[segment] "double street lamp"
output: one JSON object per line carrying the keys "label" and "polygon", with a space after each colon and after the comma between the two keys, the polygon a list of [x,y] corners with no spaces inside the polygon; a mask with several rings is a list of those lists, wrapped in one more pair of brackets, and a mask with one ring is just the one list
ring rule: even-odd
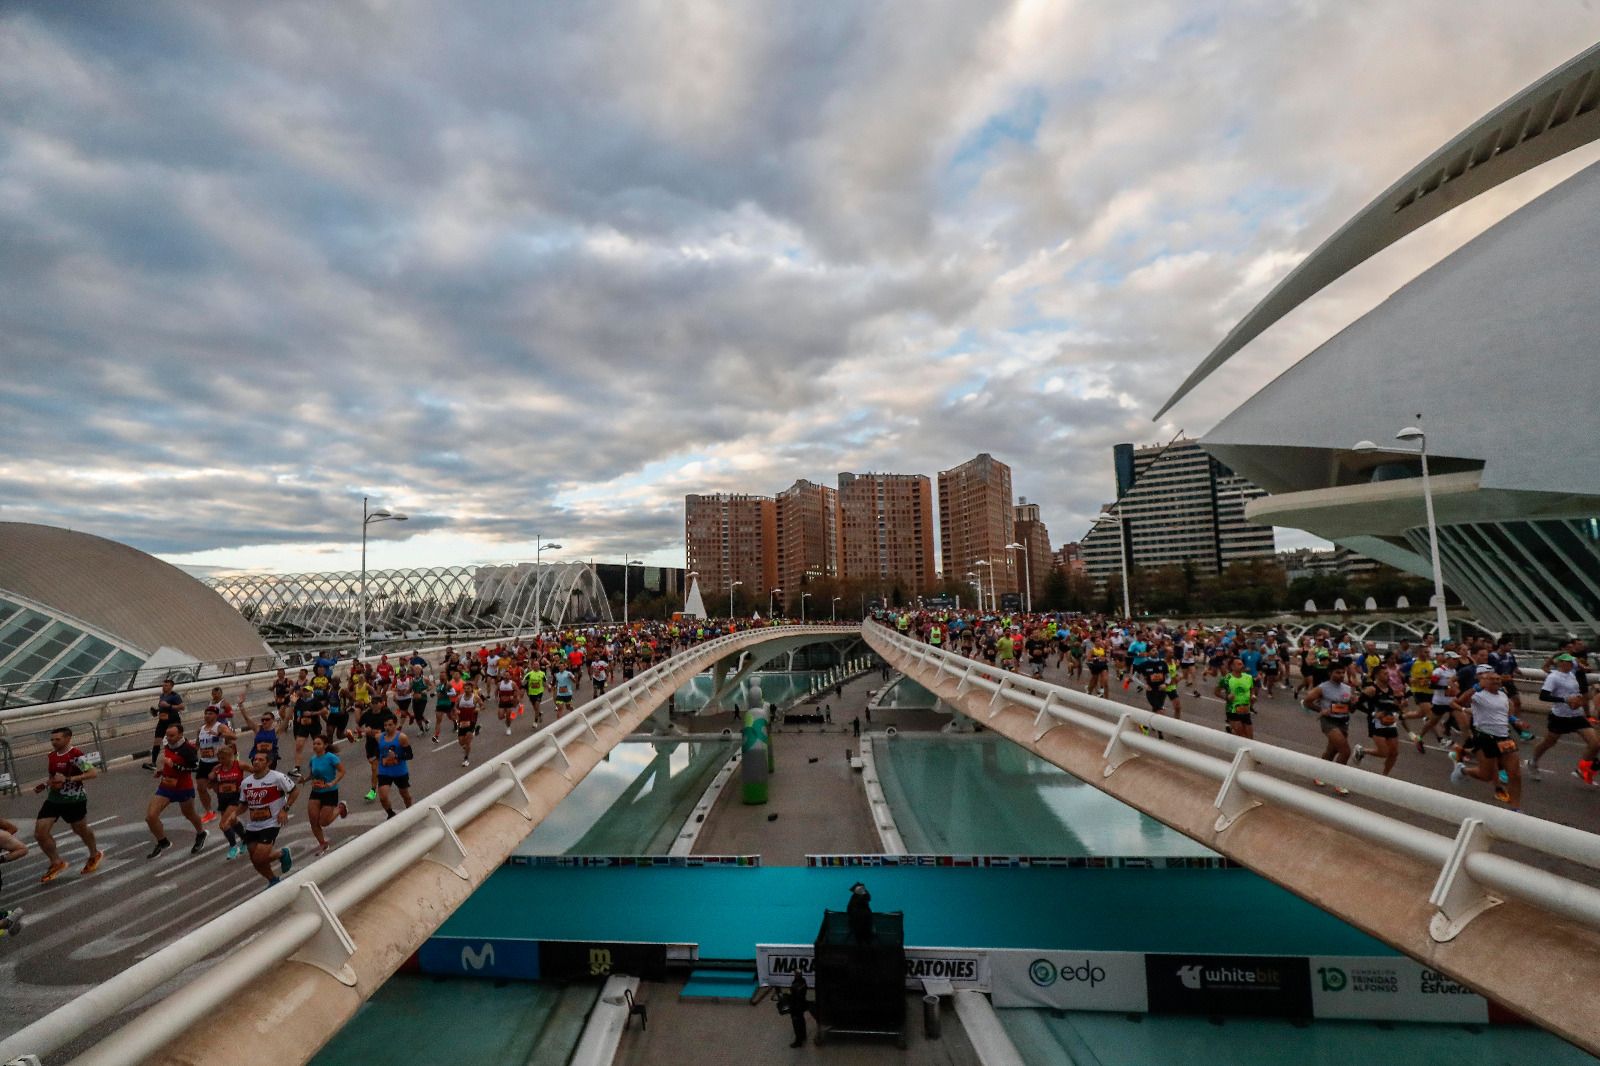
{"label": "double street lamp", "polygon": [[1031,614],[1033,610],[1031,595],[1031,565],[1024,544],[1014,542],[1005,546],[1008,551],[1022,550],[1025,574],[1025,610]]}
{"label": "double street lamp", "polygon": [[369,510],[369,498],[364,495],[361,547],[360,616],[358,657],[366,655],[368,632],[368,605],[366,556],[367,552],[367,530],[372,523],[387,521],[408,521],[408,515],[383,509]]}
{"label": "double street lamp", "polygon": [[775,616],[775,597],[785,591],[781,588],[775,588],[769,591],[769,618]]}
{"label": "double street lamp", "polygon": [[734,589],[740,586],[744,583],[738,579],[730,583],[729,590],[729,612],[728,616],[731,622],[734,615]]}
{"label": "double street lamp", "polygon": [[833,596],[831,603],[830,622],[837,622],[837,603],[841,601],[841,596]]}
{"label": "double street lamp", "polygon": [[[978,567],[986,567],[989,578],[989,593],[991,609],[998,612],[997,594],[995,588],[994,568],[991,562],[987,560],[979,560],[974,565]],[[982,607],[983,599],[983,584],[980,576],[979,582],[980,598],[980,607]]]}
{"label": "double street lamp", "polygon": [[806,620],[806,605],[805,601],[813,595],[809,592],[803,592],[800,598],[800,620],[803,625]]}
{"label": "double street lamp", "polygon": [[542,634],[542,616],[543,598],[541,594],[541,590],[543,583],[543,574],[541,565],[542,549],[547,548],[554,550],[561,550],[563,545],[556,543],[544,543],[536,535],[536,556],[534,598],[535,624],[535,639]]}
{"label": "double street lamp", "polygon": [[[1430,480],[1425,432],[1418,426],[1409,426],[1401,429],[1395,436],[1396,441],[1417,442],[1419,446],[1418,454],[1421,461],[1421,475],[1434,585],[1434,600],[1436,612],[1437,640],[1442,647],[1449,639],[1447,615],[1435,517]],[[1371,440],[1362,440],[1355,444],[1353,450],[1359,453],[1370,453],[1384,450]]]}
{"label": "double street lamp", "polygon": [[1096,521],[1116,521],[1118,529],[1119,556],[1121,563],[1123,603],[1124,607],[1123,618],[1131,622],[1131,603],[1128,570],[1129,572],[1128,548],[1123,518],[1119,512],[1103,511],[1097,516]]}

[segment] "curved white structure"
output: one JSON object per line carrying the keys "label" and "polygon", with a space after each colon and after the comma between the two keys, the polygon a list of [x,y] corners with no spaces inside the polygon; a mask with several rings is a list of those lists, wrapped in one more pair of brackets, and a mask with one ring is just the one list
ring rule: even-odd
{"label": "curved white structure", "polygon": [[1523,172],[1600,137],[1600,45],[1595,45],[1530,85],[1451,140],[1394,183],[1297,266],[1216,347],[1156,413],[1157,420],[1219,366],[1266,329],[1343,274],[1435,218]]}
{"label": "curved white structure", "polygon": [[[1417,446],[1395,441],[1402,426],[1425,430],[1444,581],[1494,631],[1541,641],[1600,632],[1600,435],[1596,435],[1596,337],[1600,337],[1600,263],[1600,168],[1586,168],[1500,222],[1428,270],[1268,384],[1201,439],[1206,451],[1271,494],[1246,505],[1250,522],[1303,529],[1404,570],[1431,577],[1426,509]],[[1600,135],[1600,45],[1548,75],[1446,145],[1365,209],[1294,271],[1228,335],[1166,406],[1261,331],[1328,282],[1411,230],[1495,184]],[[1381,452],[1357,452],[1362,440],[1378,442]]]}

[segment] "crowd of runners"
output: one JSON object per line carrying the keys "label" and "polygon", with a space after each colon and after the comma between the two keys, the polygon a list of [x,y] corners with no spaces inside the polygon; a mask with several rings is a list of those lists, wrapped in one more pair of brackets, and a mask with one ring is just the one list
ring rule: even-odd
{"label": "crowd of runners", "polygon": [[[1553,771],[1543,761],[1566,736],[1576,758],[1571,773],[1588,785],[1597,785],[1595,759],[1600,747],[1600,685],[1592,684],[1587,644],[1575,638],[1539,660],[1543,681],[1527,681],[1511,641],[1471,637],[1440,643],[1402,640],[1383,648],[1338,629],[1320,628],[1294,639],[1272,627],[1210,626],[1118,621],[1099,616],[1000,614],[948,611],[879,612],[876,620],[921,640],[1005,670],[1024,671],[1040,679],[1049,662],[1090,694],[1110,698],[1114,687],[1139,690],[1152,712],[1182,718],[1184,697],[1213,696],[1222,703],[1222,727],[1238,736],[1253,737],[1256,718],[1269,706],[1313,716],[1325,740],[1322,758],[1340,764],[1374,759],[1381,774],[1391,774],[1407,741],[1420,757],[1432,749],[1446,753],[1449,783],[1464,788],[1469,778],[1490,784],[1497,800],[1519,810],[1525,777],[1536,781]],[[1357,725],[1364,726],[1361,742],[1354,742]]]}
{"label": "crowd of runners", "polygon": [[[263,695],[230,699],[216,686],[195,724],[190,705],[168,680],[150,709],[155,735],[142,769],[155,780],[144,818],[151,836],[150,860],[172,848],[165,821],[172,807],[193,830],[189,853],[199,855],[216,832],[228,843],[224,861],[245,856],[269,886],[292,870],[296,856],[277,840],[302,795],[317,857],[335,845],[329,832],[355,802],[378,803],[389,818],[414,802],[410,768],[417,746],[456,742],[465,768],[472,763],[473,741],[484,728],[531,731],[569,711],[585,690],[597,697],[616,679],[625,682],[671,654],[754,622],[645,622],[623,627],[572,629],[460,651],[448,647],[433,661],[416,652],[345,661],[326,652],[298,673],[280,668]],[[78,874],[92,875],[105,857],[89,821],[89,784],[102,772],[78,745],[71,728],[53,730],[42,777],[31,789],[44,796],[31,836],[49,863],[40,881],[51,882],[70,870],[55,842],[58,823],[79,836],[89,854]],[[30,852],[19,826],[0,817],[0,869]],[[0,910],[0,937],[20,931],[21,915]]]}

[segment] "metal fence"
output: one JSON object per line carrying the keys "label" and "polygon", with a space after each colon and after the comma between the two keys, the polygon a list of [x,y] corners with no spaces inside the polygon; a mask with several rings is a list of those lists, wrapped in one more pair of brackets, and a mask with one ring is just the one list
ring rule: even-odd
{"label": "metal fence", "polygon": [[[1600,836],[1524,814],[1125,705],[1000,669],[919,642],[880,625],[868,626],[869,643],[884,642],[900,653],[899,667],[931,689],[949,679],[958,679],[957,696],[973,690],[989,693],[991,716],[1008,703],[1035,712],[1035,737],[1061,725],[1105,739],[1103,774],[1109,776],[1129,758],[1149,756],[1218,781],[1216,831],[1221,832],[1258,805],[1272,804],[1441,870],[1429,900],[1435,909],[1428,932],[1435,941],[1447,942],[1498,899],[1512,898],[1600,929],[1600,888],[1493,852],[1494,841],[1505,841],[1536,851],[1557,866],[1576,864],[1600,871]],[[1295,783],[1273,772],[1301,780],[1316,778],[1382,804],[1394,813],[1367,809]],[[1431,818],[1456,827],[1453,837],[1416,824]]]}
{"label": "metal fence", "polygon": [[191,932],[48,1015],[0,1041],[0,1063],[46,1055],[100,1027],[163,984],[208,959],[215,963],[74,1059],[78,1066],[118,1066],[142,1060],[209,1019],[262,974],[293,959],[317,967],[349,985],[356,979],[346,966],[357,947],[338,918],[418,863],[435,860],[467,877],[461,866],[466,850],[457,833],[496,805],[508,805],[533,821],[524,781],[548,764],[567,765],[565,749],[580,741],[598,742],[595,726],[609,719],[620,721],[619,708],[660,705],[676,689],[679,680],[744,647],[802,630],[825,636],[859,627],[822,625],[745,630],[706,641],[661,662],[553,722],[399,814]]}

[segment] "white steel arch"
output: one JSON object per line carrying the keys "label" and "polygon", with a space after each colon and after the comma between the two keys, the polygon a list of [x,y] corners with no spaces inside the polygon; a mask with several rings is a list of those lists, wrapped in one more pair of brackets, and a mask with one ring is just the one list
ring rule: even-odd
{"label": "white steel arch", "polygon": [[[611,623],[610,605],[596,571],[586,563],[562,562],[546,564],[520,563],[473,566],[367,571],[368,632],[437,634],[480,629],[520,630],[563,625],[580,622]],[[321,573],[251,574],[213,578],[207,583],[265,633],[307,639],[343,639],[357,636],[360,627],[361,577],[358,571]]]}

